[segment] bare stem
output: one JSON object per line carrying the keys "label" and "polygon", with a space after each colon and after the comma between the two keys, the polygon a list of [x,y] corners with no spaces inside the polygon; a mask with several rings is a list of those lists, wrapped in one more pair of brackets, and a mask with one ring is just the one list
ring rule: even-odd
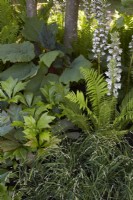
{"label": "bare stem", "polygon": [[100,65],[100,53],[98,56],[98,73],[100,76],[100,70],[101,72]]}
{"label": "bare stem", "polygon": [[129,67],[128,68],[128,73],[127,86],[127,93],[129,91],[130,79],[131,71],[133,60],[133,54],[132,54]]}

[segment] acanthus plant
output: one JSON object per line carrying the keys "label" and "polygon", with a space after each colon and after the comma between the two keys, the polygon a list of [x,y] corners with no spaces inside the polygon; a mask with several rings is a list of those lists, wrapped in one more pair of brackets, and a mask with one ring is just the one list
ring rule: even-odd
{"label": "acanthus plant", "polygon": [[109,55],[107,57],[107,63],[108,71],[104,73],[108,76],[107,77],[106,80],[108,84],[108,88],[109,90],[108,95],[112,95],[116,97],[117,99],[118,95],[118,89],[121,89],[121,82],[120,84],[121,79],[121,75],[122,71],[121,66],[121,59],[122,49],[120,47],[120,43],[119,36],[118,32],[115,32],[111,34],[111,44],[108,45],[108,51]]}
{"label": "acanthus plant", "polygon": [[109,4],[105,3],[107,2],[103,0],[92,0],[90,5],[91,9],[91,12],[96,20],[97,20],[97,27],[95,31],[94,30],[93,39],[93,47],[92,51],[94,54],[94,59],[95,57],[98,61],[98,72],[100,75],[100,63],[101,57],[105,55],[106,54],[107,46],[108,36],[110,28],[110,19],[111,19],[110,15],[111,11],[107,10]]}

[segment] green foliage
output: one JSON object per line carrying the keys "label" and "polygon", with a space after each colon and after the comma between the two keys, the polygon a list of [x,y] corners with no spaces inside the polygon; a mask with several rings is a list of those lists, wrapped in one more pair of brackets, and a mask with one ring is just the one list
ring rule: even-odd
{"label": "green foliage", "polygon": [[0,199],[7,200],[11,200],[11,199],[8,194],[7,189],[7,187],[3,186],[5,185],[0,184]]}
{"label": "green foliage", "polygon": [[97,200],[101,198],[110,200],[113,199],[119,199],[126,200],[132,199],[133,191],[133,180],[132,182],[133,166],[131,148],[123,140],[123,144],[119,144],[119,147],[110,139],[105,138],[105,137],[90,135],[84,138],[81,138],[70,145],[69,141],[58,151],[52,151],[48,157],[44,157],[41,161],[36,161],[31,173],[26,172],[27,178],[27,184],[24,186],[25,180],[22,173],[20,177],[21,183],[21,189],[20,189],[23,193],[23,197],[27,197],[29,200],[33,199],[33,195],[37,199],[43,199],[44,195],[46,200],[50,199],[59,199],[63,200],[66,199],[76,200],[74,199],[87,200]]}
{"label": "green foliage", "polygon": [[1,32],[0,33],[0,43],[6,44],[7,43],[12,43],[16,42],[17,35],[19,31],[19,27],[17,23],[15,22],[11,22],[13,23],[10,23],[2,28]]}
{"label": "green foliage", "polygon": [[94,71],[93,69],[91,70],[81,70],[82,73],[85,80],[87,84],[87,95],[89,96],[93,111],[96,114],[94,115],[99,115],[100,105],[100,104],[107,93],[108,92],[107,85],[107,84],[102,75],[98,75],[97,71]]}
{"label": "green foliage", "polygon": [[[41,97],[35,96],[30,92],[26,92],[26,91],[22,93],[25,89],[27,82],[18,81],[18,79],[9,78],[5,81],[1,81],[0,96],[0,101],[7,102],[7,107],[1,112],[0,117],[0,148],[3,153],[5,159],[7,158],[11,160],[15,158],[19,160],[23,160],[27,158],[28,153],[33,151],[39,155],[50,149],[48,148],[53,148],[57,147],[57,146],[60,141],[57,137],[55,137],[51,131],[51,123],[56,118],[48,112],[52,109],[52,103],[46,104],[41,101]],[[46,94],[44,87],[43,89],[43,93]],[[56,94],[56,88],[55,91]]]}
{"label": "green foliage", "polygon": [[4,43],[3,44],[7,43],[11,43],[16,42],[17,34],[18,36],[19,28],[18,21],[17,21],[15,16],[16,14],[14,9],[10,2],[6,0],[1,0],[0,5],[0,43]]}
{"label": "green foliage", "polygon": [[24,137],[28,140],[25,145],[26,146],[30,147],[33,150],[37,150],[38,147],[38,154],[43,153],[43,148],[47,148],[46,149],[50,148],[57,147],[56,145],[58,144],[60,140],[59,140],[55,137],[53,137],[51,131],[49,130],[50,126],[50,123],[56,118],[47,114],[49,113],[46,112],[41,114],[40,111],[38,116],[38,110],[36,110],[35,115],[36,118],[34,118],[31,116],[25,116],[24,119],[24,123],[23,125],[21,121],[15,121],[13,122],[13,126],[20,127],[22,126],[24,130]]}
{"label": "green foliage", "polygon": [[82,74],[80,73],[80,69],[81,67],[86,68],[90,68],[92,65],[90,61],[85,58],[83,58],[85,57],[81,55],[73,61],[70,66],[70,67],[65,69],[61,75],[59,80],[64,83],[67,84],[71,82],[75,81],[77,82],[83,78]]}
{"label": "green foliage", "polygon": [[55,49],[55,45],[56,43],[55,38],[57,30],[57,27],[55,23],[47,25],[42,21],[44,20],[40,20],[37,18],[27,18],[25,22],[24,29],[22,31],[23,36],[30,41],[38,42],[44,49],[51,50]]}
{"label": "green foliage", "polygon": [[19,92],[25,89],[27,82],[24,82],[24,83],[20,81],[19,83],[18,80],[19,79],[12,79],[11,77],[5,81],[1,81],[0,84],[1,84],[0,95],[0,100],[3,101],[7,101],[9,103],[17,103],[20,97],[19,94]]}
{"label": "green foliage", "polygon": [[34,48],[33,44],[29,42],[24,42],[20,44],[13,43],[15,44],[6,44],[0,45],[0,61],[1,59],[3,63],[6,63],[8,61],[13,62],[11,63],[20,62],[28,62],[30,61],[35,57]]}
{"label": "green foliage", "polygon": [[48,84],[44,85],[44,87],[40,89],[42,93],[46,99],[49,104],[55,106],[53,105],[58,105],[62,102],[64,101],[64,97],[65,97],[69,90],[68,86],[64,86],[60,83],[51,82]]}
{"label": "green foliage", "polygon": [[41,19],[42,19],[47,23],[48,20],[50,15],[51,9],[53,6],[53,1],[51,0],[49,2],[45,3],[41,3],[41,6],[38,11],[38,18]]}
{"label": "green foliage", "polygon": [[52,51],[42,54],[40,57],[40,64],[39,62],[40,66],[44,66],[43,65],[48,67],[49,68],[54,61],[55,61],[57,57],[63,57],[64,55],[64,53],[58,50],[54,50],[56,51]]}
{"label": "green foliage", "polygon": [[4,111],[3,110],[0,114],[0,136],[3,136],[10,132],[12,129],[13,131],[13,127],[11,125],[11,121],[9,115]]}
{"label": "green foliage", "polygon": [[[133,89],[126,95],[122,94],[124,97],[122,101],[111,96],[107,96],[108,91],[107,84],[103,75],[99,75],[95,70],[91,68],[93,64],[83,56],[93,58],[89,52],[92,46],[93,31],[96,25],[96,21],[92,18],[87,21],[81,10],[78,28],[78,41],[73,46],[73,53],[71,58],[64,55],[64,49],[56,42],[63,41],[64,16],[63,12],[56,15],[52,10],[53,15],[49,17],[53,2],[45,3],[39,8],[37,17],[33,18],[26,18],[25,5],[25,0],[20,0],[18,5],[13,6],[8,0],[1,0],[0,5],[0,67],[2,72],[0,74],[0,184],[0,199],[11,199],[15,200],[28,199],[44,199],[48,200],[52,199],[61,200],[83,200],[114,199],[131,200],[133,196],[133,184],[132,180],[133,172],[132,149],[125,141],[123,136],[131,130],[132,132],[133,112]],[[117,30],[120,34],[123,51],[122,59],[123,65],[127,66],[130,55],[129,56],[128,46],[133,30],[133,18],[125,13],[115,16],[111,31]],[[70,91],[69,85],[73,82],[77,82],[83,78],[86,83],[86,89],[84,94],[81,87],[76,92]],[[39,57],[35,56],[36,44],[42,54]],[[122,1],[124,6],[131,5],[129,1]],[[123,76],[126,80],[126,67],[123,69]],[[49,73],[52,68],[56,69],[53,75]],[[107,66],[103,59],[101,65]],[[130,68],[129,77],[132,70]],[[80,56],[75,59],[76,55]],[[63,67],[66,67],[63,72]],[[24,42],[25,39],[29,41]],[[56,70],[60,67],[59,71]]]}
{"label": "green foliage", "polygon": [[0,79],[3,81],[7,79],[9,78],[7,77],[11,77],[10,76],[15,79],[17,78],[19,81],[24,80],[30,77],[33,77],[37,72],[39,68],[34,63],[30,62],[28,63],[17,63],[13,65],[9,68],[0,73]]}
{"label": "green foliage", "polygon": [[98,73],[92,69],[87,70],[85,69],[81,69],[81,71],[86,82],[86,99],[84,96],[82,92],[77,91],[77,93],[71,92],[66,96],[66,102],[62,105],[63,110],[63,114],[67,116],[67,118],[83,130],[91,133],[92,132],[96,132],[97,134],[104,135],[111,138],[120,137],[129,131],[126,130],[128,124],[133,121],[132,108],[133,104],[132,91],[125,98],[122,103],[122,106],[119,112],[116,108],[117,100],[113,97],[109,97],[107,96],[108,88],[107,90],[107,85],[102,75],[98,75]]}
{"label": "green foliage", "polygon": [[129,4],[133,3],[133,1],[131,0],[121,0],[122,4],[126,6],[127,5],[131,5]]}
{"label": "green foliage", "polygon": [[12,15],[12,10],[8,1],[6,0],[1,0],[0,5],[0,29],[9,23],[11,19]]}
{"label": "green foliage", "polygon": [[74,52],[76,55],[80,55],[81,54],[85,56],[87,59],[88,57],[89,54],[89,57],[91,57],[90,51],[91,51],[92,45],[93,31],[95,26],[95,22],[94,19],[86,19],[85,14],[84,16],[83,11],[80,11],[79,16],[78,22],[79,24],[78,39],[77,41],[73,43]]}

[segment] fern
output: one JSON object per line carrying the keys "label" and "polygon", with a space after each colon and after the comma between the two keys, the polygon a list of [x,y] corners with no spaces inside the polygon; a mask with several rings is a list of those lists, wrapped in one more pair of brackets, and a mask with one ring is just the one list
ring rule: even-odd
{"label": "fern", "polygon": [[86,112],[87,112],[89,118],[88,119],[92,121],[95,126],[99,125],[98,124],[98,120],[96,116],[94,114],[89,108],[87,105],[88,104],[88,100],[86,99],[85,101],[85,98],[82,92],[77,91],[77,94],[73,93],[75,92],[70,92],[66,97],[69,102],[69,106],[71,109],[72,110],[76,113],[77,111],[80,115],[82,112],[82,110]]}
{"label": "fern", "polygon": [[0,3],[0,43],[11,43],[15,42],[19,31],[19,27],[16,15],[14,8],[9,2],[8,0],[1,0]]}
{"label": "fern", "polygon": [[103,99],[107,93],[108,92],[107,85],[106,81],[105,81],[103,76],[102,75],[98,75],[97,71],[94,71],[94,69],[89,69],[91,70],[85,69],[82,68],[81,71],[86,82],[87,92],[87,96],[88,94],[92,107],[92,109],[95,115],[98,116],[100,111],[100,104]]}
{"label": "fern", "polygon": [[63,112],[64,115],[67,116],[67,117],[72,123],[76,125],[84,131],[88,132],[91,128],[89,125],[89,121],[88,119],[84,114],[76,112],[72,112],[74,111],[67,105],[67,108],[66,106],[62,106]]}
{"label": "fern", "polygon": [[9,43],[15,43],[16,41],[17,35],[19,30],[19,26],[15,23],[11,23],[3,27],[0,33],[0,43],[4,43],[2,44]]}
{"label": "fern", "polygon": [[113,119],[116,114],[116,104],[117,102],[115,98],[107,98],[109,99],[105,99],[100,105],[100,110],[98,118],[98,123],[99,121],[98,127],[102,129],[106,129],[110,128],[110,127],[113,123]]}
{"label": "fern", "polygon": [[13,18],[12,14],[12,10],[11,6],[8,1],[9,0],[1,0],[0,3],[0,30],[6,25],[10,23],[11,22]]}
{"label": "fern", "polygon": [[125,97],[122,102],[120,108],[120,112],[119,116],[115,119],[114,124],[117,128],[118,125],[120,129],[121,128],[127,126],[127,124],[128,124],[133,121],[133,87]]}
{"label": "fern", "polygon": [[[133,122],[133,88],[126,96],[123,100],[123,101],[119,110],[117,110],[117,103],[118,103],[116,98],[111,96],[110,97],[106,96],[108,91],[106,83],[102,75],[98,75],[97,72],[92,69],[82,69],[81,71],[83,75],[86,82],[87,92],[86,96],[88,97],[86,98],[85,98],[82,92],[77,91],[77,93],[71,92],[66,96],[66,101],[64,105],[62,106],[63,110],[63,114],[67,116],[67,118],[80,128],[85,131],[91,132],[93,129],[93,132],[109,137],[109,138],[112,137],[116,139],[121,136],[128,132],[126,129],[130,122]],[[90,102],[92,104],[89,106]]]}
{"label": "fern", "polygon": [[80,30],[78,32],[78,40],[75,42],[73,44],[74,51],[77,56],[81,54],[85,56],[87,59],[88,55],[88,49],[89,51],[92,47],[92,42],[93,34],[92,27],[94,23],[94,20],[92,19],[87,20],[85,14],[84,16],[81,10],[81,14],[79,16],[79,21],[78,23],[80,27],[79,26]]}
{"label": "fern", "polygon": [[89,124],[89,119],[85,116],[86,115],[82,113],[82,109],[80,109],[80,107],[77,101],[77,96],[72,92],[70,93],[66,96],[66,97],[64,105],[61,105],[61,107],[63,110],[63,114],[73,123],[79,127],[83,130],[88,130],[90,129]]}

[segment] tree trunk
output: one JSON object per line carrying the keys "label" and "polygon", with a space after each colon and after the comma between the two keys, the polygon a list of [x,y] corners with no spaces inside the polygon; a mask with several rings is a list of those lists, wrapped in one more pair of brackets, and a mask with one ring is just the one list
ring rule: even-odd
{"label": "tree trunk", "polygon": [[72,48],[72,42],[77,40],[77,29],[78,13],[80,0],[67,0],[66,3],[65,21],[65,27],[64,40],[64,44],[66,48]]}
{"label": "tree trunk", "polygon": [[36,16],[37,16],[37,0],[26,0],[26,9],[27,17],[31,17],[29,18]]}

